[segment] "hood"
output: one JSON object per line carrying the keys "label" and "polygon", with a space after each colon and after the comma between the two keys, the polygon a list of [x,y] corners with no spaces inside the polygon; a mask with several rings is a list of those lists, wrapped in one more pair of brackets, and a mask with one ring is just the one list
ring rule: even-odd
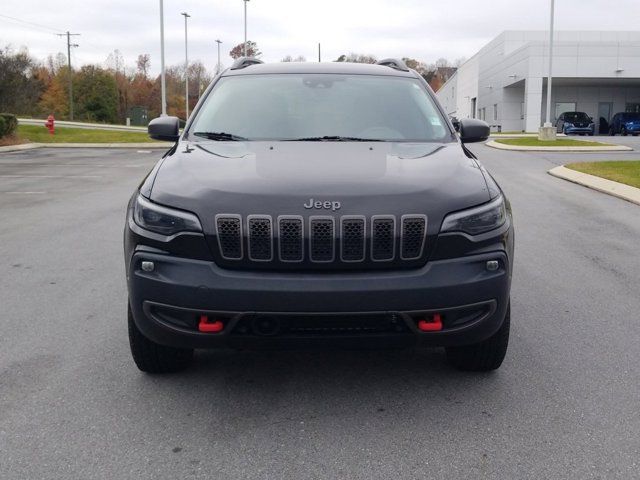
{"label": "hood", "polygon": [[478,164],[466,156],[459,144],[415,144],[380,142],[183,142],[167,157],[157,171],[150,196],[157,203],[192,211],[199,216],[205,229],[213,227],[213,217],[218,213],[282,215],[314,215],[339,213],[320,209],[307,209],[303,205],[318,202],[340,202],[339,215],[412,214],[418,213],[428,215],[430,227],[439,224],[446,213],[487,202],[490,196],[484,176]]}

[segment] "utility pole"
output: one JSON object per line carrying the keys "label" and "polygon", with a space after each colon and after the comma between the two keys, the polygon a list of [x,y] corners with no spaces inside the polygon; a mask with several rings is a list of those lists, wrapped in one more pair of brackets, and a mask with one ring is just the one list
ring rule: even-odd
{"label": "utility pole", "polygon": [[188,69],[189,65],[188,58],[188,49],[187,26],[187,19],[191,16],[187,13],[183,12],[180,14],[184,16],[185,26],[185,74],[186,96],[186,100],[185,121],[188,120],[189,114],[189,78]]}
{"label": "utility pole", "polygon": [[63,34],[56,34],[59,36],[66,36],[67,40],[68,63],[69,91],[69,119],[72,120],[74,119],[73,101],[73,87],[72,83],[73,81],[71,65],[71,59],[70,55],[71,47],[79,47],[79,44],[71,44],[71,36],[78,36],[81,34],[71,33],[68,31]]}
{"label": "utility pole", "polygon": [[217,69],[216,74],[219,74],[221,69],[220,58],[220,46],[222,43],[222,41],[218,39],[214,40],[217,44]]}
{"label": "utility pole", "polygon": [[321,45],[322,44],[318,43],[318,61],[320,64],[321,60]]}
{"label": "utility pole", "polygon": [[161,50],[161,107],[162,111],[161,116],[166,116],[166,92],[165,71],[164,48],[164,25],[163,4],[163,0],[160,0],[160,28]]}
{"label": "utility pole", "polygon": [[247,55],[247,4],[249,0],[243,0],[244,4],[244,51],[243,56],[246,57]]}

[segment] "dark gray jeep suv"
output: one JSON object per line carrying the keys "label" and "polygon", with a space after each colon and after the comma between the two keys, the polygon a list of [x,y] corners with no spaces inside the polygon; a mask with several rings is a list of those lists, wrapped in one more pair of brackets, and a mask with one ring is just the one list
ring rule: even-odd
{"label": "dark gray jeep suv", "polygon": [[132,354],[137,366],[145,372],[177,371],[190,363],[194,349],[323,344],[444,346],[450,363],[461,369],[483,371],[499,368],[505,355],[509,337],[513,231],[510,206],[499,186],[463,144],[487,139],[490,131],[484,122],[466,119],[451,124],[425,80],[399,60],[387,59],[376,65],[337,63],[293,63],[267,64],[245,57],[214,79],[180,135],[176,117],[160,117],[148,125],[151,138],[176,141],[129,200],[125,231],[125,254],[129,299],[129,331]]}

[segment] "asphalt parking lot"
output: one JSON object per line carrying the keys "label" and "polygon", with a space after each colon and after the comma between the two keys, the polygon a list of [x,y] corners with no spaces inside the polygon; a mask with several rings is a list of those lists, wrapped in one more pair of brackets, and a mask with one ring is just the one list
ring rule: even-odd
{"label": "asphalt parking lot", "polygon": [[[471,147],[504,188],[513,205],[516,227],[516,260],[512,299],[512,334],[510,348],[501,370],[491,374],[463,374],[448,367],[440,350],[240,352],[199,352],[194,367],[178,375],[148,376],[137,371],[128,351],[122,233],[126,201],[161,153],[130,150],[41,150],[0,154],[0,479],[178,478],[342,479],[454,478],[539,479],[636,478],[640,477],[640,207],[547,175],[548,168],[571,161],[640,158],[640,152],[571,154],[499,151],[480,145]],[[640,148],[640,138],[627,137],[623,142]]]}

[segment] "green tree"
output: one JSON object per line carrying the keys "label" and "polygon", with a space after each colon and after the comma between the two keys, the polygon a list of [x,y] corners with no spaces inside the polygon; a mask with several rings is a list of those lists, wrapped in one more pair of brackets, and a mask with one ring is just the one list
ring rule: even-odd
{"label": "green tree", "polygon": [[74,99],[76,106],[78,117],[86,120],[110,123],[115,123],[117,120],[118,106],[118,90],[115,78],[108,72],[99,67],[92,65],[85,65],[75,74],[74,81]]}
{"label": "green tree", "polygon": [[36,110],[38,100],[45,87],[43,83],[35,74],[38,65],[25,48],[15,53],[10,47],[0,48],[0,112],[7,112],[31,115]]}

